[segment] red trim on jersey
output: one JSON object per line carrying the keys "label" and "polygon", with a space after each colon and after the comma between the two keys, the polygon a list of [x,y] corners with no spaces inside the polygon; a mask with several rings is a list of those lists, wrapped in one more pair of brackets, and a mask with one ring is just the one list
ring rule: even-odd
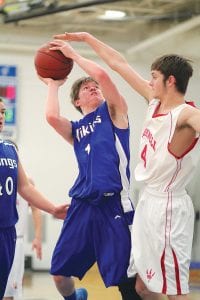
{"label": "red trim on jersey", "polygon": [[163,114],[159,114],[157,113],[160,107],[161,103],[162,102],[159,102],[155,109],[154,114],[153,112],[152,118],[154,118],[167,115],[168,113]]}
{"label": "red trim on jersey", "polygon": [[[154,114],[153,112],[152,118],[154,118],[167,115],[169,112],[167,113],[162,113],[164,114],[160,113],[157,113],[160,107],[161,103],[162,102],[159,102],[155,109]],[[196,106],[194,102],[192,101],[185,101],[185,104],[187,104],[196,108]]]}
{"label": "red trim on jersey", "polygon": [[181,291],[180,276],[178,261],[175,253],[173,249],[172,248],[173,260],[174,258],[175,273],[176,282],[177,290],[177,295],[181,295],[182,294]]}
{"label": "red trim on jersey", "polygon": [[194,107],[196,107],[195,103],[192,101],[185,101],[185,103]]}
{"label": "red trim on jersey", "polygon": [[161,257],[161,267],[163,279],[163,283],[162,292],[164,294],[166,294],[167,288],[166,273],[165,264],[164,260],[165,262],[165,248]]}
{"label": "red trim on jersey", "polygon": [[178,156],[172,153],[172,150],[171,152],[169,148],[170,144],[169,142],[168,144],[168,149],[169,153],[177,159],[181,159],[188,153],[193,149],[199,139],[200,138],[194,138],[194,140],[190,146],[185,150],[181,156]]}
{"label": "red trim on jersey", "polygon": [[[176,155],[169,149],[170,143],[168,143],[168,152],[177,159],[181,159],[182,158],[193,149],[197,142],[199,138],[194,138],[194,140],[189,147],[185,150],[181,156],[178,156]],[[194,107],[195,107],[195,106],[194,102],[190,101],[186,101],[186,104],[190,105]],[[171,119],[170,132],[169,138],[171,137],[172,123],[172,115],[171,115]],[[170,113],[171,114],[171,111]]]}
{"label": "red trim on jersey", "polygon": [[174,182],[178,174],[181,169],[181,164],[182,160],[178,160],[176,159],[177,166],[175,171],[170,181],[167,186],[166,185],[165,191],[169,191],[169,189],[170,185]]}
{"label": "red trim on jersey", "polygon": [[170,111],[170,133],[168,139],[168,147],[169,145],[169,141],[171,137],[172,131],[172,114]]}
{"label": "red trim on jersey", "polygon": [[[170,193],[168,193],[168,199],[166,208],[165,225],[165,245],[163,253],[161,257],[161,266],[163,281],[162,293],[165,294],[166,294],[167,288],[166,270],[165,267],[165,251],[167,246],[169,244],[170,246],[170,240],[171,224],[172,214],[172,210],[173,209],[169,210],[170,214],[170,217],[168,221],[168,214],[167,215],[168,209],[168,207],[171,203],[171,209],[172,207],[172,203],[170,195]],[[168,244],[167,243],[167,235],[168,237]],[[168,222],[169,222],[170,226],[168,226]],[[168,228],[168,233],[167,231]]]}
{"label": "red trim on jersey", "polygon": [[[167,207],[166,209],[166,215],[165,234],[165,247],[162,254],[160,262],[161,264],[161,268],[163,280],[163,284],[162,291],[163,294],[167,294],[167,281],[166,274],[165,259],[165,255],[167,244],[166,242],[167,238],[167,227],[169,227],[169,232],[168,231],[169,239],[169,245],[168,245],[170,248],[173,256],[174,264],[174,272],[176,280],[177,295],[181,295],[182,293],[181,291],[180,274],[179,266],[177,257],[175,252],[171,246],[170,241],[171,224],[172,218],[172,193],[168,193],[168,199],[167,206],[168,207],[170,201],[171,206],[171,210],[169,210],[170,217],[168,221],[167,215]],[[170,226],[168,226],[168,222],[169,222]]]}
{"label": "red trim on jersey", "polygon": [[169,245],[171,245],[171,237],[170,239],[171,235],[172,221],[172,192],[167,194],[169,195],[168,196],[170,204],[170,218],[169,223],[170,221],[169,237]]}

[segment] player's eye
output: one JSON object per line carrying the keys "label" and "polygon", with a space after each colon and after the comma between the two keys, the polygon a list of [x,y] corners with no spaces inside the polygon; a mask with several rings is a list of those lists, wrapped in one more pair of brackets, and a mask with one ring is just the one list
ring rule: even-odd
{"label": "player's eye", "polygon": [[6,113],[6,110],[2,110],[1,113],[4,117]]}

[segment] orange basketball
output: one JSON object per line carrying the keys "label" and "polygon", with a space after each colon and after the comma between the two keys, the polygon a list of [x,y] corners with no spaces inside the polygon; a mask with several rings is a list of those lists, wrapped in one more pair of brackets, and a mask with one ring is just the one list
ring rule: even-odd
{"label": "orange basketball", "polygon": [[62,52],[58,50],[50,50],[50,44],[48,43],[46,44],[41,46],[37,51],[34,60],[35,68],[37,72],[37,74],[44,78],[51,78],[55,80],[58,80],[63,79],[67,77],[71,71],[73,67],[73,61],[72,59],[65,56],[64,56]]}

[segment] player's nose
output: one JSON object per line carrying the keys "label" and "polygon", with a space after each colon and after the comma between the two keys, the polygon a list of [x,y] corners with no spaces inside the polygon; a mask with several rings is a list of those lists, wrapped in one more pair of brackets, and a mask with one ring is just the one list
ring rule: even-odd
{"label": "player's nose", "polygon": [[90,87],[90,91],[96,91],[96,87],[92,86]]}

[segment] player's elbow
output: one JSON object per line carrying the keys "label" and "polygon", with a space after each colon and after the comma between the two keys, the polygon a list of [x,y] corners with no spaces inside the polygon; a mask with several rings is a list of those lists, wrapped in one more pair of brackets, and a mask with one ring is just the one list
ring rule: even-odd
{"label": "player's elbow", "polygon": [[46,119],[49,125],[51,125],[53,128],[55,125],[58,121],[58,117],[55,115],[51,113],[47,113],[46,115]]}
{"label": "player's elbow", "polygon": [[116,60],[114,56],[113,59],[110,60],[109,63],[110,68],[117,72],[119,72],[124,66],[125,64],[126,66],[127,62],[123,56],[119,56],[121,57],[117,57]]}
{"label": "player's elbow", "polygon": [[96,74],[96,78],[97,82],[101,83],[100,84],[104,82],[109,82],[107,81],[111,79],[110,78],[108,74],[107,74],[105,70],[101,69],[97,71]]}

